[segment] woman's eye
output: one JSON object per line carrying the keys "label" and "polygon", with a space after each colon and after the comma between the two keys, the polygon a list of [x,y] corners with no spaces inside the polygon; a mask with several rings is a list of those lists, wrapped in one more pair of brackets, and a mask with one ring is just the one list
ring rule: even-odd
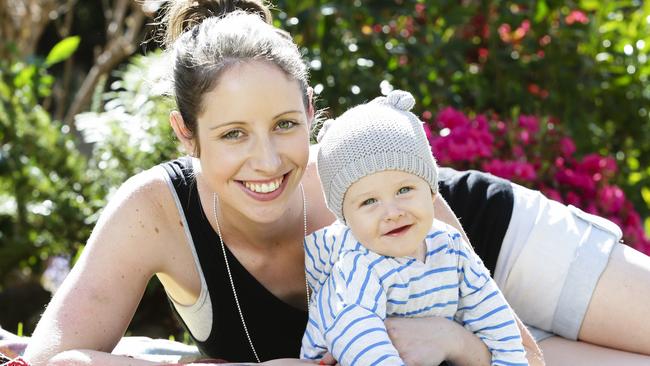
{"label": "woman's eye", "polygon": [[296,125],[297,125],[297,123],[293,121],[287,120],[282,120],[278,122],[277,127],[277,128],[282,130],[286,130],[290,129]]}
{"label": "woman's eye", "polygon": [[404,194],[410,192],[412,189],[412,187],[410,187],[406,186],[408,187],[403,187],[399,189],[397,193],[400,194]]}
{"label": "woman's eye", "polygon": [[240,130],[232,130],[222,135],[222,138],[230,140],[232,140],[240,138],[243,136],[243,132]]}
{"label": "woman's eye", "polygon": [[360,206],[365,206],[373,204],[377,202],[377,200],[373,198],[370,198],[363,201]]}

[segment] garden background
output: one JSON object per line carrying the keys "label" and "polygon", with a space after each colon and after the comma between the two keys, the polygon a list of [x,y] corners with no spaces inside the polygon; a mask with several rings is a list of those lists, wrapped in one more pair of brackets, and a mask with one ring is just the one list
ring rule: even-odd
{"label": "garden background", "polygon": [[[431,144],[440,164],[461,169],[481,169],[542,191],[550,197],[609,218],[622,227],[628,244],[650,255],[650,63],[650,3],[639,0],[525,1],[305,0],[301,1],[275,0],[275,24],[291,33],[311,68],[311,81],[321,107],[331,116],[394,88],[409,90],[417,97],[415,111],[427,124]],[[80,252],[107,198],[129,176],[182,153],[168,125],[168,114],[175,104],[166,95],[165,70],[170,64],[160,53],[154,25],[163,1],[149,0],[5,0],[0,11],[0,327],[29,336],[44,305]],[[128,332],[132,334],[187,339],[170,312],[158,281],[153,280]]]}

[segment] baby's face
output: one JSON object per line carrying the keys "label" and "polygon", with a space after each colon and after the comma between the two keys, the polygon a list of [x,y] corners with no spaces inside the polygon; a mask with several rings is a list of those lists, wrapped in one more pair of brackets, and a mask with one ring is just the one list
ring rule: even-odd
{"label": "baby's face", "polygon": [[434,216],[433,199],[430,187],[426,181],[415,175],[406,172],[390,170],[375,173],[364,177],[351,185],[345,195],[343,205],[343,212],[346,222],[357,240],[367,248],[381,255],[396,257],[410,257],[422,258],[424,249],[423,241],[431,227]]}

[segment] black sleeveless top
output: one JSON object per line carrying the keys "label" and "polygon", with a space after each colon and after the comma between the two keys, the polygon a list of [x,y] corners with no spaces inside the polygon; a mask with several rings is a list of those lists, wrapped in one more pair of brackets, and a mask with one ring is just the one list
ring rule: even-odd
{"label": "black sleeveless top", "polygon": [[[235,303],[217,233],[213,230],[203,211],[195,182],[190,158],[184,157],[161,165],[169,175],[179,198],[193,241],[210,296],[213,313],[213,321],[210,334],[205,341],[194,340],[202,354],[212,358],[223,359],[232,362],[254,361],[255,359],[245,334]],[[243,267],[226,247],[227,256],[240,304],[252,341],[261,360],[267,360],[281,358],[298,358],[303,334],[308,316],[307,312],[293,307],[277,298],[261,284]]]}
{"label": "black sleeveless top", "polygon": [[[229,282],[217,233],[213,230],[202,209],[192,169],[191,158],[183,157],[161,165],[170,177],[186,218],[210,297],[213,313],[211,332],[205,342],[193,339],[202,353],[209,357],[235,362],[252,361],[254,357],[243,329]],[[490,271],[494,269],[503,238],[507,229],[512,211],[513,199],[512,188],[508,182],[490,175],[474,171],[459,172],[448,168],[440,168],[440,192],[447,201],[465,229],[476,251]],[[229,264],[241,306],[252,341],[261,360],[284,358],[298,358],[308,313],[287,304],[276,297],[263,286],[243,267],[226,247]],[[179,315],[181,322],[188,328]]]}
{"label": "black sleeveless top", "polygon": [[490,273],[494,271],[503,240],[509,225],[513,209],[514,199],[512,186],[510,182],[487,173],[472,170],[466,171],[459,171],[449,168],[439,168],[439,193],[444,197],[459,220],[477,254],[483,261]]}

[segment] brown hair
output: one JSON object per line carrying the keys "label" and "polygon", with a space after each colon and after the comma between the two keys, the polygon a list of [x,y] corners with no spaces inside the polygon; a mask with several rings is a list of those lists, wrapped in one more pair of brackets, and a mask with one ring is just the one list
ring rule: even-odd
{"label": "brown hair", "polygon": [[[179,111],[187,128],[195,138],[197,130],[197,118],[203,109],[203,95],[215,88],[222,73],[232,66],[250,61],[260,61],[272,63],[289,76],[297,81],[303,93],[303,100],[306,110],[309,102],[307,94],[308,84],[308,70],[296,45],[287,33],[272,26],[272,18],[269,10],[260,0],[171,0],[163,21],[167,24],[166,37],[167,48],[173,53],[173,91]],[[200,155],[200,148],[197,142],[195,154]]]}

